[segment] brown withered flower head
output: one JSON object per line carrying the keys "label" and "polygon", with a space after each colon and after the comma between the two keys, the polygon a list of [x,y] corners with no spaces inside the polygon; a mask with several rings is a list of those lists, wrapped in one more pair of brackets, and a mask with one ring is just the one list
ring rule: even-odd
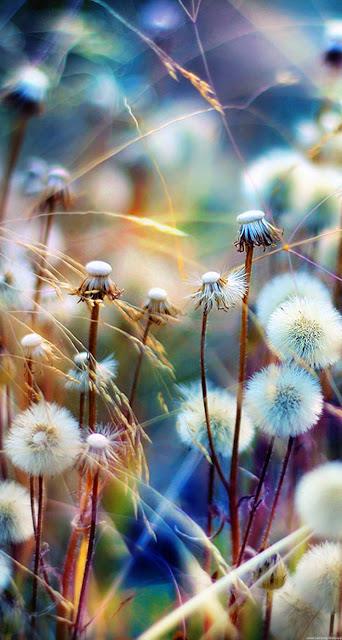
{"label": "brown withered flower head", "polygon": [[112,272],[112,268],[109,263],[99,260],[95,260],[87,263],[85,267],[86,271],[86,276],[79,287],[73,292],[74,295],[78,295],[81,301],[86,301],[96,303],[104,301],[106,299],[113,301],[120,297],[124,290],[119,289],[110,276]]}
{"label": "brown withered flower head", "polygon": [[252,210],[243,213],[237,216],[237,221],[239,225],[239,230],[238,237],[234,244],[237,248],[239,252],[245,251],[248,247],[261,246],[265,248],[269,246],[273,246],[282,239],[282,231],[267,221],[264,212],[259,210]]}
{"label": "brown withered flower head", "polygon": [[150,320],[156,324],[162,324],[166,322],[168,318],[176,318],[180,312],[168,299],[168,295],[165,289],[157,287],[153,287],[148,292],[147,299],[143,307],[144,312],[148,315]]}

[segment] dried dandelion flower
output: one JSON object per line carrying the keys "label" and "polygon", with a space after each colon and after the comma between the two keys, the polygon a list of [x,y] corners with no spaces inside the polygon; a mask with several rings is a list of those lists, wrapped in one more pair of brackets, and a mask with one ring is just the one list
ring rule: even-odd
{"label": "dried dandelion flower", "polygon": [[287,580],[285,586],[274,594],[272,610],[271,632],[277,640],[304,640],[305,638],[326,637],[329,626],[329,615],[315,607],[311,606],[298,595],[294,587],[292,580]]}
{"label": "dried dandelion flower", "polygon": [[283,438],[294,437],[311,429],[317,422],[322,412],[323,406],[323,398],[319,384],[313,376],[305,370],[293,365],[279,365],[271,364],[254,375],[248,383],[245,398],[245,406],[248,413],[252,418],[254,426],[272,436]]}
{"label": "dried dandelion flower", "polygon": [[170,303],[166,289],[155,287],[148,290],[147,300],[142,308],[149,314],[150,321],[160,324],[166,321],[167,317],[176,318],[179,314],[179,310]]}
{"label": "dried dandelion flower", "polygon": [[37,333],[33,332],[25,335],[21,340],[21,345],[25,355],[27,358],[37,360],[47,360],[51,358],[53,350],[51,346],[42,336]]}
{"label": "dried dandelion flower", "polygon": [[0,542],[2,545],[10,543],[20,543],[25,541],[33,536],[33,529],[31,512],[30,497],[28,491],[21,485],[13,481],[5,481],[0,483]]}
{"label": "dried dandelion flower", "polygon": [[85,268],[87,273],[88,274],[74,294],[79,295],[82,301],[89,301],[98,302],[103,301],[106,297],[110,300],[115,300],[122,294],[122,290],[118,289],[116,285],[112,280],[110,276],[112,272],[112,268],[110,264],[106,262],[98,260],[94,260],[86,264]]}
{"label": "dried dandelion flower", "polygon": [[317,278],[304,271],[294,272],[283,273],[274,277],[261,289],[256,302],[256,312],[258,319],[265,327],[271,315],[279,305],[296,296],[309,299],[313,299],[327,303],[331,303],[331,296],[329,291],[325,285]]}
{"label": "dried dandelion flower", "polygon": [[342,539],[342,462],[334,461],[321,465],[305,474],[301,479],[296,489],[295,498],[296,507],[299,515],[304,524],[310,527],[317,535],[328,538]]}
{"label": "dried dandelion flower", "polygon": [[44,71],[33,65],[26,65],[18,70],[13,77],[4,88],[3,99],[8,106],[13,107],[27,116],[38,115],[43,109],[50,83],[48,77]]}
{"label": "dried dandelion flower", "polygon": [[70,180],[70,175],[67,170],[60,166],[54,166],[48,171],[46,188],[43,197],[41,208],[45,210],[47,208],[55,208],[60,207],[64,210],[67,210],[70,206],[71,202],[71,198],[69,186]]}
{"label": "dried dandelion flower", "polygon": [[276,350],[282,359],[301,359],[305,364],[314,368],[323,368],[336,362],[339,358],[342,346],[342,317],[331,304],[317,299],[297,298],[290,299],[272,313],[267,328],[267,334],[270,346]]}
{"label": "dried dandelion flower", "polygon": [[279,589],[283,587],[287,578],[287,569],[280,555],[278,554],[272,554],[272,555],[259,564],[255,571],[253,573],[253,582],[257,582],[259,587],[267,591],[271,591]]}
{"label": "dried dandelion flower", "polygon": [[300,597],[305,601],[312,606],[330,613],[337,612],[339,605],[341,581],[342,579],[342,548],[340,544],[328,542],[314,546],[303,555],[297,566],[294,578],[294,585]]}
{"label": "dried dandelion flower", "polygon": [[81,444],[80,430],[76,421],[68,410],[55,404],[41,401],[15,417],[5,442],[5,450],[13,465],[34,476],[53,476],[61,473],[73,465],[80,452]]}
{"label": "dried dandelion flower", "polygon": [[282,239],[282,231],[266,220],[264,211],[252,210],[243,213],[237,216],[237,221],[240,226],[238,237],[234,244],[237,248],[239,252],[245,251],[248,247],[261,246],[265,248],[269,246],[273,246]]}
{"label": "dried dandelion flower", "polygon": [[69,379],[67,379],[65,384],[66,388],[79,391],[81,393],[87,393],[92,382],[95,385],[97,389],[105,388],[109,385],[111,381],[115,379],[117,372],[118,364],[114,357],[111,355],[96,363],[96,373],[95,380],[92,379],[89,370],[89,362],[90,356],[88,352],[80,352],[74,356],[74,360],[76,367],[69,370],[67,376],[68,374]]}
{"label": "dried dandelion flower", "polygon": [[209,313],[215,304],[218,310],[228,311],[242,300],[246,292],[247,288],[245,273],[244,269],[237,269],[227,273],[221,273],[214,271],[209,271],[202,275],[201,280],[201,286],[191,296],[196,305],[195,308],[198,309],[202,305],[204,313]]}
{"label": "dried dandelion flower", "polygon": [[120,462],[120,456],[123,444],[120,438],[121,431],[116,430],[110,425],[97,425],[95,431],[88,431],[82,446],[80,458],[80,467],[92,470],[98,468],[103,468],[105,469],[112,468]]}
{"label": "dried dandelion flower", "polygon": [[32,295],[34,287],[35,277],[28,263],[22,260],[16,260],[8,258],[2,261],[0,265],[0,307],[11,308],[29,308],[32,303]]}
{"label": "dried dandelion flower", "polygon": [[[188,387],[184,386],[179,388],[183,398],[180,406],[176,426],[180,438],[185,445],[191,447],[197,447],[208,452],[209,448],[202,394],[198,384]],[[236,408],[236,400],[234,396],[223,389],[216,388],[208,390],[208,400],[211,429],[215,451],[223,457],[230,458],[232,450],[234,435]],[[239,451],[242,452],[246,450],[252,441],[254,434],[253,426],[247,414],[243,411],[242,415],[239,445]]]}

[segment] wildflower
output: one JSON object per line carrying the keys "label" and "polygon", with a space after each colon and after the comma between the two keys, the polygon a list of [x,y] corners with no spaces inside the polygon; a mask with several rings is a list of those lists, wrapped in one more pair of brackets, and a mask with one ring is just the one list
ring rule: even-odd
{"label": "wildflower", "polygon": [[340,544],[326,542],[322,544],[314,546],[307,552],[303,556],[297,566],[294,579],[295,587],[300,597],[313,607],[331,613],[337,611],[339,606],[340,590],[342,575],[342,549]]}
{"label": "wildflower", "polygon": [[271,279],[261,290],[258,296],[256,304],[256,313],[261,324],[265,326],[274,310],[280,305],[289,299],[295,296],[318,300],[327,303],[331,303],[331,297],[328,289],[319,279],[303,271],[291,273],[283,273]]}
{"label": "wildflower", "polygon": [[70,173],[62,167],[58,166],[50,168],[47,177],[47,183],[45,193],[43,197],[42,209],[60,207],[65,210],[69,208],[71,201],[70,190],[68,185],[70,181]]}
{"label": "wildflower", "polygon": [[30,267],[25,260],[5,259],[0,263],[0,306],[7,308],[28,308],[31,304],[32,294],[34,286],[34,275]]}
{"label": "wildflower", "polygon": [[24,336],[21,340],[21,345],[23,349],[25,356],[30,359],[39,360],[47,360],[51,358],[52,352],[52,347],[42,336],[37,333],[29,333]]}
{"label": "wildflower", "polygon": [[4,100],[6,104],[19,110],[25,115],[29,116],[38,115],[43,109],[49,87],[49,80],[45,72],[33,65],[26,65],[18,70],[13,77],[4,88]]}
{"label": "wildflower", "polygon": [[277,640],[300,640],[311,637],[326,637],[329,626],[329,615],[315,607],[312,607],[299,596],[296,591],[292,580],[287,580],[285,586],[274,594],[272,612],[271,632]]}
{"label": "wildflower", "polygon": [[165,321],[166,317],[171,317],[175,318],[179,313],[178,309],[170,303],[166,290],[158,287],[155,287],[150,289],[148,293],[147,300],[143,307],[144,311],[148,312],[150,319],[157,324],[161,324]]}
{"label": "wildflower", "polygon": [[[233,444],[236,408],[236,400],[234,396],[223,389],[216,388],[208,390],[208,400],[211,429],[215,451],[223,457],[230,458]],[[196,446],[204,451],[208,451],[208,439],[201,391],[198,385],[180,388],[183,398],[177,420],[177,430],[180,438],[185,445],[191,447]],[[239,449],[241,452],[247,449],[253,439],[254,431],[249,417],[244,411],[242,415]]]}
{"label": "wildflower", "polygon": [[227,311],[242,300],[246,292],[247,287],[245,273],[244,269],[239,269],[226,273],[221,273],[214,271],[209,271],[202,275],[201,280],[201,286],[190,296],[195,300],[197,310],[202,304],[204,313],[209,313],[215,304],[217,309]]}
{"label": "wildflower", "polygon": [[278,554],[273,554],[261,563],[253,573],[253,581],[257,582],[258,586],[267,591],[273,591],[282,588],[287,578],[287,569],[280,555]]}
{"label": "wildflower", "polygon": [[267,333],[270,345],[275,349],[283,359],[301,359],[306,365],[316,368],[323,368],[334,363],[339,359],[342,343],[342,320],[340,315],[330,303],[324,303],[320,300],[295,297],[287,301],[272,313],[267,328]]}
{"label": "wildflower", "polygon": [[238,238],[234,243],[240,253],[241,252],[245,251],[247,247],[262,246],[265,248],[268,246],[273,246],[282,239],[282,231],[266,220],[264,211],[252,210],[243,213],[237,216],[237,221],[240,226]]}
{"label": "wildflower", "polygon": [[30,501],[30,497],[26,489],[19,484],[13,481],[5,481],[0,483],[0,544],[15,543],[20,543],[25,541],[32,537],[33,530]]}
{"label": "wildflower", "polygon": [[[90,357],[88,352],[80,352],[74,356],[74,360],[76,367],[68,371],[68,379],[65,386],[69,389],[76,390],[82,393],[87,393],[92,382],[89,370],[89,359]],[[111,381],[115,378],[117,371],[118,364],[112,355],[111,355],[96,363],[96,379],[95,383],[97,388],[106,388]]]}
{"label": "wildflower", "polygon": [[5,442],[5,450],[12,463],[29,474],[35,476],[43,475],[52,476],[61,473],[73,464],[80,451],[81,443],[79,427],[76,421],[68,410],[55,404],[42,401],[16,416]]}
{"label": "wildflower", "polygon": [[272,364],[254,375],[248,383],[246,392],[245,401],[246,410],[252,418],[255,426],[259,429],[273,436],[284,438],[296,436],[309,430],[316,424],[321,414],[323,406],[323,399],[319,384],[312,375],[303,369],[293,365],[279,365]]}
{"label": "wildflower", "polygon": [[304,475],[301,479],[296,489],[295,499],[297,511],[303,523],[310,527],[317,535],[329,538],[342,539],[342,462],[334,461],[321,465]]}
{"label": "wildflower", "polygon": [[120,449],[122,445],[120,438],[121,432],[113,429],[110,425],[98,425],[94,431],[88,431],[82,447],[80,458],[80,467],[92,469],[97,468],[107,468],[115,466],[120,460]]}
{"label": "wildflower", "polygon": [[86,264],[85,268],[87,273],[86,277],[83,281],[78,289],[74,293],[80,296],[80,300],[97,302],[102,301],[106,298],[110,300],[115,300],[122,294],[122,290],[118,289],[116,285],[112,280],[110,276],[112,269],[111,265],[106,262],[98,260],[94,260]]}

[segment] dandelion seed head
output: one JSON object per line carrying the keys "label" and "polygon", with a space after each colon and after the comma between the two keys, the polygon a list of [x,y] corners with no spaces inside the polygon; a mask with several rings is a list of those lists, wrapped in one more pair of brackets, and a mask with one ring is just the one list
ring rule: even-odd
{"label": "dandelion seed head", "polygon": [[5,87],[4,99],[7,104],[16,108],[22,111],[28,115],[33,115],[37,114],[41,111],[47,96],[48,89],[50,84],[49,79],[45,72],[41,69],[33,65],[26,65],[17,71]]}
{"label": "dandelion seed head", "polygon": [[256,302],[256,311],[258,318],[262,325],[266,326],[271,315],[275,309],[289,299],[295,296],[318,300],[324,302],[322,304],[331,303],[331,297],[328,289],[319,279],[303,271],[299,272],[295,272],[283,273],[274,277],[261,289]]}
{"label": "dandelion seed head", "polygon": [[28,491],[21,485],[13,481],[2,481],[0,484],[0,541],[2,545],[13,543],[17,544],[25,541],[33,536],[33,530],[30,501],[30,497]]}
{"label": "dandelion seed head", "polygon": [[21,340],[21,345],[26,356],[26,357],[38,360],[49,359],[52,354],[52,349],[49,343],[40,335],[37,333],[33,332],[25,335]]}
{"label": "dandelion seed head", "polygon": [[157,287],[155,287],[150,289],[148,293],[148,297],[150,300],[157,301],[165,301],[167,298],[167,293],[165,289]]}
{"label": "dandelion seed head", "polygon": [[282,438],[294,437],[311,429],[317,422],[322,412],[323,404],[323,398],[319,384],[313,376],[305,370],[293,365],[280,365],[271,364],[254,375],[248,383],[245,398],[246,410],[252,418],[254,426],[270,435]]}
{"label": "dandelion seed head", "polygon": [[234,244],[237,248],[239,252],[245,251],[248,247],[261,246],[265,248],[269,246],[273,246],[282,239],[282,232],[268,221],[266,219],[264,211],[255,210],[251,210],[238,215],[237,218],[237,222],[239,225],[239,230],[238,237]]}
{"label": "dandelion seed head", "polygon": [[200,286],[191,296],[195,303],[196,310],[202,305],[204,313],[209,313],[215,305],[218,310],[223,310],[227,311],[242,301],[247,289],[245,269],[236,269],[226,273],[220,273],[213,271],[209,271],[202,275]]}
{"label": "dandelion seed head", "polygon": [[271,626],[271,632],[277,640],[303,640],[303,638],[316,637],[326,637],[329,626],[329,615],[315,607],[311,606],[300,597],[296,591],[292,580],[287,580],[283,588],[275,592],[273,599]]}
{"label": "dandelion seed head", "polygon": [[87,393],[92,385],[99,391],[106,389],[112,380],[116,377],[118,366],[117,360],[111,355],[96,363],[96,372],[95,377],[90,376],[89,371],[89,366],[90,356],[87,351],[77,353],[74,357],[75,368],[69,369],[68,373],[68,377],[65,383],[66,388],[75,390],[81,393]]}
{"label": "dandelion seed head", "polygon": [[335,363],[339,358],[342,346],[342,318],[329,302],[316,299],[301,298],[295,297],[283,303],[272,313],[267,326],[267,334],[270,345],[279,353],[280,357],[286,360],[294,359],[301,360],[307,365],[319,369]]}
{"label": "dandelion seed head", "polygon": [[42,402],[34,405],[14,418],[12,425],[5,442],[5,450],[13,465],[34,476],[53,476],[61,473],[73,465],[80,452],[81,442],[79,427],[76,421],[68,410],[53,403]]}
{"label": "dandelion seed head", "polygon": [[296,507],[302,522],[308,526],[319,536],[331,539],[342,539],[342,463],[338,461],[332,461],[319,466],[305,474],[300,480],[296,489],[295,497]]}
{"label": "dandelion seed head", "polygon": [[314,546],[303,555],[296,568],[296,572],[294,578],[294,584],[297,591],[301,598],[317,609],[330,613],[338,611],[342,573],[342,550],[341,545],[337,543],[326,542],[322,544]]}
{"label": "dandelion seed head", "polygon": [[[183,399],[180,405],[176,426],[180,439],[186,446],[200,448],[208,453],[209,449],[202,394],[198,384],[187,387],[179,387]],[[213,388],[208,390],[208,400],[211,429],[216,452],[224,458],[230,458],[232,450],[234,434],[236,411],[236,397],[223,389]],[[242,452],[246,450],[252,441],[254,434],[253,426],[247,414],[243,411],[242,415],[239,445],[239,451]]]}
{"label": "dandelion seed head", "polygon": [[171,317],[176,318],[179,314],[179,310],[169,301],[167,291],[164,289],[159,287],[155,287],[148,290],[147,300],[143,307],[144,311],[148,312],[150,320],[157,324],[161,324],[166,321],[167,317]]}
{"label": "dandelion seed head", "polygon": [[124,444],[121,438],[122,432],[109,425],[97,425],[95,431],[88,432],[82,447],[79,464],[83,468],[87,468],[92,470],[97,467],[108,468],[117,466],[121,459],[124,448]]}
{"label": "dandelion seed head", "polygon": [[122,292],[111,279],[112,268],[109,263],[99,260],[95,260],[87,263],[85,267],[87,275],[77,290],[72,293],[79,295],[81,300],[87,301],[99,302],[107,298],[112,301],[118,298]]}

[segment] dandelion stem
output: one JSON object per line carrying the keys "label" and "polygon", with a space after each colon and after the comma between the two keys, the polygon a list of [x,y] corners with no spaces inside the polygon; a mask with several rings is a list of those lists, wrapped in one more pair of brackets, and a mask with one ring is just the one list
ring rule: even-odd
{"label": "dandelion stem", "polygon": [[88,348],[90,357],[89,360],[89,375],[90,381],[88,398],[89,402],[88,413],[88,422],[89,430],[94,431],[96,424],[96,357],[97,339],[99,315],[100,307],[99,303],[95,302],[92,307],[91,313],[89,333],[89,341]]}
{"label": "dandelion stem", "polygon": [[31,624],[32,636],[35,632],[36,622],[37,603],[39,580],[39,575],[41,552],[42,527],[43,513],[43,493],[44,495],[43,476],[38,476],[38,506],[37,519],[35,533],[35,547],[34,570],[34,575],[31,610]]}
{"label": "dandelion stem", "polygon": [[255,514],[257,510],[262,489],[264,483],[267,470],[272,453],[274,444],[275,438],[273,437],[270,442],[266,452],[262,469],[260,474],[258,483],[254,497],[253,503],[250,511],[247,524],[237,563],[239,567],[243,559],[244,553],[252,526]]}
{"label": "dandelion stem", "polygon": [[329,627],[329,637],[333,638],[334,630],[335,616],[335,612],[331,612],[330,616]]}
{"label": "dandelion stem", "polygon": [[271,619],[272,615],[273,593],[272,591],[266,590],[265,616],[263,625],[262,640],[268,640],[270,631]]}
{"label": "dandelion stem", "polygon": [[[144,349],[140,347],[140,350],[133,379],[132,385],[129,397],[129,403],[132,408],[135,398],[141,369],[143,358],[144,353]],[[145,327],[141,342],[145,347],[149,333],[152,324],[152,320],[149,316],[145,326]]]}
{"label": "dandelion stem", "polygon": [[273,502],[271,509],[269,520],[264,534],[260,550],[264,550],[267,546],[270,532],[275,514],[278,504],[279,499],[283,484],[289,461],[291,453],[293,447],[294,437],[289,437],[288,444],[285,456],[283,462]]}
{"label": "dandelion stem", "polygon": [[87,586],[91,565],[94,547],[96,527],[98,490],[99,480],[99,470],[94,474],[93,482],[91,504],[91,519],[88,543],[87,555],[81,588],[77,612],[72,640],[76,640],[79,630],[84,604]]}
{"label": "dandelion stem", "polygon": [[22,146],[25,135],[28,119],[29,118],[23,116],[19,118],[11,138],[9,152],[5,168],[0,198],[0,225],[4,221],[11,180]]}
{"label": "dandelion stem", "polygon": [[206,336],[208,317],[208,312],[204,311],[203,310],[201,335],[200,354],[201,381],[203,404],[204,408],[205,420],[208,438],[211,459],[214,466],[226,491],[228,492],[229,488],[216,453],[211,429],[207,390],[206,371],[205,361],[206,341]]}
{"label": "dandelion stem", "polygon": [[253,253],[253,246],[247,246],[245,262],[246,286],[246,292],[243,300],[241,318],[240,341],[239,366],[237,397],[235,425],[230,474],[229,491],[230,515],[231,529],[232,561],[234,565],[237,560],[239,551],[239,536],[238,495],[237,479],[238,480],[239,445],[240,429],[246,368],[248,331],[248,305],[250,286],[252,265]]}

